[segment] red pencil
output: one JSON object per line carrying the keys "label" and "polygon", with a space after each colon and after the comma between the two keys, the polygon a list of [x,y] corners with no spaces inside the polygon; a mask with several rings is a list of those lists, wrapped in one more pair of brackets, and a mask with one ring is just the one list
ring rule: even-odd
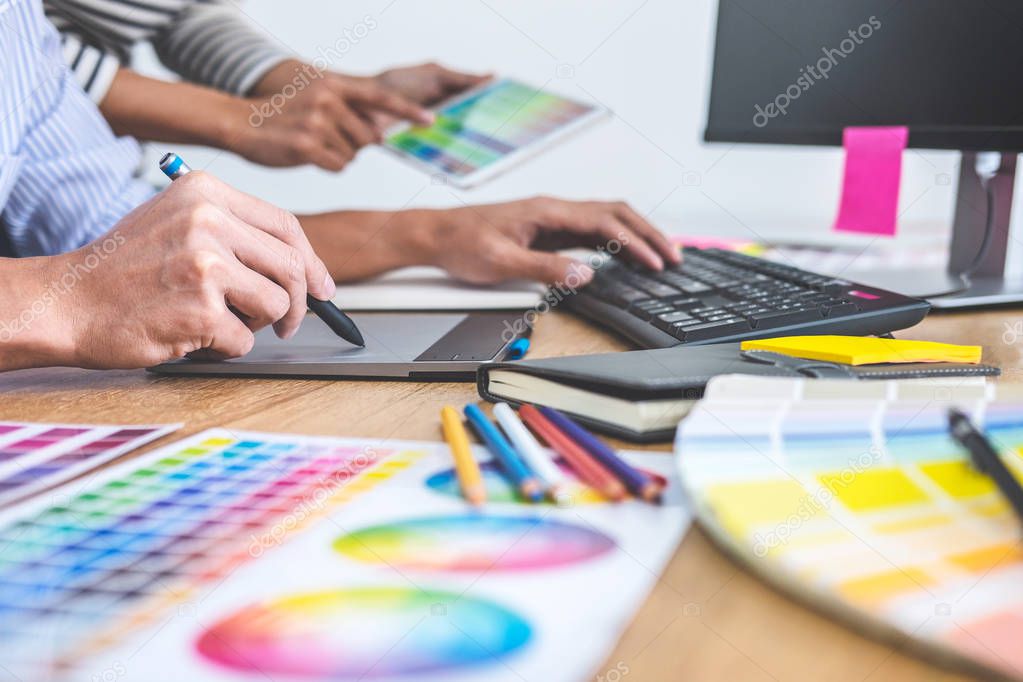
{"label": "red pencil", "polygon": [[583,482],[614,502],[624,499],[627,492],[624,485],[603,466],[595,460],[580,446],[558,429],[532,405],[523,404],[518,411],[523,421],[541,438],[564,459]]}

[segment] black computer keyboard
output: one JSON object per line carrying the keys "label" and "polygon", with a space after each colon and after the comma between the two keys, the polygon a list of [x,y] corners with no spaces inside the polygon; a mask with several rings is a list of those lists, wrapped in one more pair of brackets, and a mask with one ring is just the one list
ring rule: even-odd
{"label": "black computer keyboard", "polygon": [[598,268],[591,284],[564,300],[570,309],[625,336],[644,348],[658,348],[686,344],[701,344],[788,335],[820,334],[879,335],[914,325],[926,315],[930,305],[925,301],[738,253],[714,249],[684,248],[682,264],[657,273],[615,258]]}

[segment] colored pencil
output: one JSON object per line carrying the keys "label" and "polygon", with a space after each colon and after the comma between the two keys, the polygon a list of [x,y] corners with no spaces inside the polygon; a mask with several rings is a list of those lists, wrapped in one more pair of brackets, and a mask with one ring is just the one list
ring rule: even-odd
{"label": "colored pencil", "polygon": [[472,454],[469,437],[463,425],[462,420],[456,409],[450,406],[444,406],[441,411],[441,417],[443,433],[451,451],[460,488],[465,499],[474,506],[482,506],[486,500],[486,490],[479,467]]}
{"label": "colored pencil", "polygon": [[469,423],[500,465],[502,470],[524,499],[534,502],[540,502],[544,496],[541,484],[501,433],[475,404],[465,405],[464,411]]}
{"label": "colored pencil", "polygon": [[623,499],[627,492],[625,486],[604,467],[595,460],[580,446],[565,434],[560,431],[532,405],[525,404],[520,407],[519,414],[528,426],[565,460],[581,481],[608,499],[618,501]]}
{"label": "colored pencil", "polygon": [[661,484],[643,472],[633,467],[620,458],[609,446],[581,426],[552,407],[539,407],[540,412],[560,430],[581,446],[600,463],[623,482],[628,490],[635,496],[649,502],[659,502],[663,490]]}
{"label": "colored pencil", "polygon": [[548,497],[557,504],[562,505],[571,503],[571,496],[567,488],[568,479],[544,450],[511,407],[506,403],[496,403],[493,409],[493,413],[499,425],[525,463],[537,476],[545,486]]}

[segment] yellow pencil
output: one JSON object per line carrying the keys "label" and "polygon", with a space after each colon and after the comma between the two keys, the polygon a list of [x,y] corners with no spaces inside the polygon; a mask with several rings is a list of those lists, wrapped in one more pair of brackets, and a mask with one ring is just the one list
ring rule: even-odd
{"label": "yellow pencil", "polygon": [[455,463],[455,469],[463,496],[471,505],[480,506],[486,502],[486,491],[480,469],[472,454],[468,435],[464,427],[459,413],[452,406],[444,406],[441,411],[442,429]]}

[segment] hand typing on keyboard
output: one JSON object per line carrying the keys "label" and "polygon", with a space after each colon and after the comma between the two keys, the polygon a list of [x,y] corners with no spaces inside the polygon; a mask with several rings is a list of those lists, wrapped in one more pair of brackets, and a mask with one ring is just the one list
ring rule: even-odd
{"label": "hand typing on keyboard", "polygon": [[613,254],[638,265],[640,270],[662,271],[666,263],[673,267],[681,261],[680,252],[658,230],[626,204],[621,202],[581,202],[540,197],[531,199],[491,205],[473,206],[435,213],[440,221],[430,248],[437,249],[431,260],[459,279],[474,283],[494,283],[513,278],[526,278],[550,284],[566,283],[573,286],[587,284],[594,274],[591,266],[554,252],[558,249],[585,246]]}

